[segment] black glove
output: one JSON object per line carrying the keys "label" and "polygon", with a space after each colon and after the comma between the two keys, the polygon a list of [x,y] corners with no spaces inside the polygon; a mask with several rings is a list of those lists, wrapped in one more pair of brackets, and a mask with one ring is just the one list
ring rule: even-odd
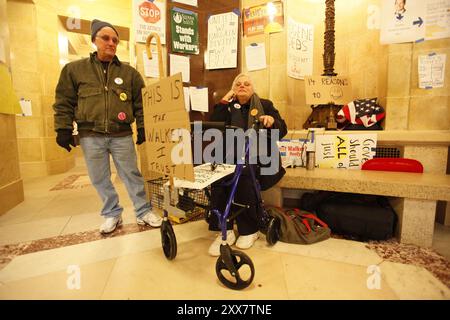
{"label": "black glove", "polygon": [[137,131],[137,139],[136,144],[139,145],[146,141],[145,133],[145,129],[143,128],[138,128]]}
{"label": "black glove", "polygon": [[68,129],[61,129],[57,131],[56,141],[58,145],[66,149],[69,153],[71,150],[70,144],[74,147],[76,146],[72,135],[72,130]]}

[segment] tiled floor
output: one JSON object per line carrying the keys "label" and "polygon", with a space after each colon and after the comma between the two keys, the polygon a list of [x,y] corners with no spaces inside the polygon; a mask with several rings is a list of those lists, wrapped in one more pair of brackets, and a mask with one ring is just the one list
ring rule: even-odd
{"label": "tiled floor", "polygon": [[[216,258],[209,257],[206,250],[214,237],[203,220],[174,226],[178,244],[178,254],[175,260],[169,261],[162,255],[160,230],[149,228],[141,230],[135,226],[134,213],[123,184],[115,180],[124,208],[124,222],[130,231],[115,237],[100,238],[96,231],[102,220],[98,213],[101,204],[95,191],[86,180],[84,163],[81,158],[77,167],[64,174],[25,181],[25,201],[0,217],[0,247],[6,250],[29,248],[38,240],[47,238],[51,249],[44,250],[37,248],[18,255],[11,254],[12,259],[4,259],[0,267],[0,299],[274,299],[450,299],[450,289],[424,268],[385,260],[363,243],[333,238],[319,243],[307,246],[278,243],[273,247],[268,247],[262,235],[253,248],[245,252],[251,257],[255,268],[255,279],[249,287],[241,291],[230,290],[221,284],[215,274]],[[450,228],[436,226],[434,249],[449,259],[450,255]],[[67,178],[74,175],[80,175],[73,185]],[[70,241],[65,244],[54,245],[59,241]],[[54,188],[65,184],[65,188]]]}

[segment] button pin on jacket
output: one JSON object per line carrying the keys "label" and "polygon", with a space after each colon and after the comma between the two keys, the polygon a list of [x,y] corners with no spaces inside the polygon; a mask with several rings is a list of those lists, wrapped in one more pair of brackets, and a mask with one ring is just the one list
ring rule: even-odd
{"label": "button pin on jacket", "polygon": [[237,103],[235,103],[234,106],[234,108],[239,109],[241,108],[241,105]]}
{"label": "button pin on jacket", "polygon": [[255,108],[251,110],[250,115],[254,117],[258,114],[258,110]]}
{"label": "button pin on jacket", "polygon": [[118,115],[118,119],[122,121],[126,119],[126,114],[124,112],[120,112]]}
{"label": "button pin on jacket", "polygon": [[123,83],[123,79],[119,77],[116,77],[114,80],[114,82],[118,85],[124,84]]}
{"label": "button pin on jacket", "polygon": [[123,92],[121,93],[120,93],[119,97],[121,101],[126,101],[127,99],[127,94]]}

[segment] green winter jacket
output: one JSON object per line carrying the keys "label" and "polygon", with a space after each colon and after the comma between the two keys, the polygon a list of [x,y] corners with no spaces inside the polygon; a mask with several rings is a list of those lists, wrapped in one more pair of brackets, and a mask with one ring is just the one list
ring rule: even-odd
{"label": "green winter jacket", "polygon": [[54,108],[55,113],[54,118],[54,126],[56,131],[62,129],[73,129],[73,120],[77,123],[79,133],[90,131],[101,133],[117,133],[131,131],[131,125],[136,119],[136,128],[144,128],[144,123],[141,90],[145,85],[141,76],[137,70],[130,66],[120,62],[116,55],[110,63],[107,72],[106,81],[102,64],[96,57],[96,53],[91,53],[90,57],[69,63],[63,67],[56,89]]}

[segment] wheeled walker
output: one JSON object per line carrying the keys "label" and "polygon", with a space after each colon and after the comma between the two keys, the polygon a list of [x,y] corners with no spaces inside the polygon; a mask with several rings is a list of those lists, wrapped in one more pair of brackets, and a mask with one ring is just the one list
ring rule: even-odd
{"label": "wheeled walker", "polygon": [[[232,177],[219,181],[219,186],[231,187],[231,191],[228,197],[224,212],[216,208],[210,208],[209,214],[215,214],[218,218],[222,236],[222,243],[220,247],[220,255],[216,262],[216,274],[221,283],[231,289],[240,290],[246,288],[252,283],[255,273],[255,269],[252,261],[248,255],[241,251],[232,249],[227,242],[227,220],[232,220],[249,207],[244,204],[238,204],[234,203],[234,199],[238,184],[244,168],[248,167],[252,183],[257,199],[257,210],[259,214],[259,230],[266,235],[266,240],[269,245],[275,244],[279,238],[280,223],[278,219],[269,215],[265,209],[261,195],[261,189],[254,170],[254,166],[250,165],[249,158],[251,137],[246,135],[244,147],[244,161],[236,164]],[[176,257],[177,251],[177,246],[176,237],[169,218],[169,211],[180,209],[170,205],[170,200],[165,198],[170,196],[169,186],[166,186],[163,212],[164,214],[161,230],[162,247],[164,254],[168,260],[172,260]],[[236,129],[236,127],[226,126],[223,123],[203,122],[202,129],[213,128],[221,130],[228,129]],[[257,130],[259,125],[257,119],[253,124],[252,129]],[[215,165],[211,164],[211,170],[215,170]]]}

